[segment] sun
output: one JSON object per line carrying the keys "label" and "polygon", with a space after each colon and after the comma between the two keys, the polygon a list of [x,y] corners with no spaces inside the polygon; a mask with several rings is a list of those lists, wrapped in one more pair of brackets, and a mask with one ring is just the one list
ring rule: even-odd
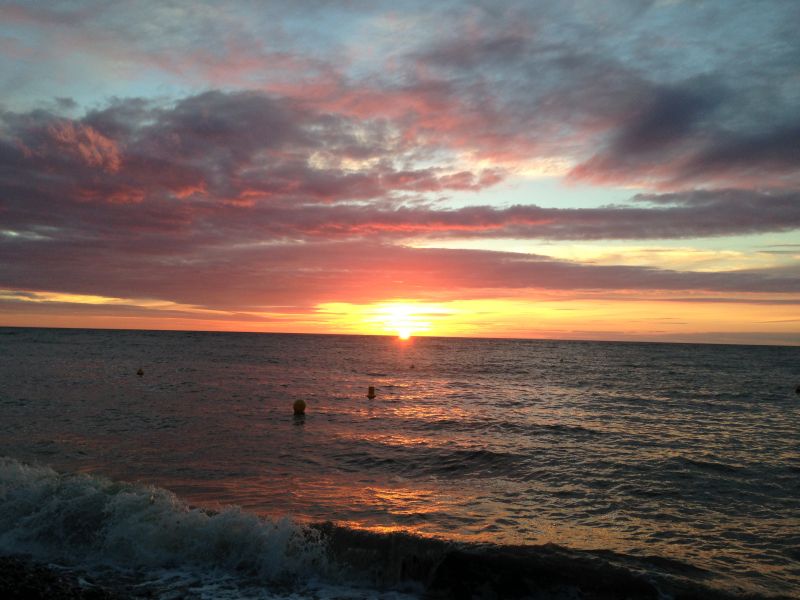
{"label": "sun", "polygon": [[367,304],[331,303],[317,305],[317,310],[333,319],[340,329],[354,333],[395,336],[399,340],[405,341],[420,336],[440,335],[447,333],[446,324],[462,312],[456,307],[448,306],[444,304],[404,299],[393,299]]}
{"label": "sun", "polygon": [[423,318],[425,308],[413,303],[397,302],[388,302],[377,305],[374,315],[374,322],[381,325],[385,331],[395,333],[400,340],[407,340],[417,333],[423,331],[427,331],[430,327],[430,323]]}

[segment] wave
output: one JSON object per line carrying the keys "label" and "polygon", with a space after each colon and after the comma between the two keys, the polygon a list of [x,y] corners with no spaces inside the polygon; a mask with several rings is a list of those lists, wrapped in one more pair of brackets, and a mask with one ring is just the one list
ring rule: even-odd
{"label": "wave", "polygon": [[213,569],[275,582],[311,579],[324,573],[327,559],[325,543],[319,530],[300,526],[289,519],[267,520],[233,507],[215,513],[187,505],[169,491],[151,486],[118,482],[84,474],[60,474],[48,467],[27,465],[4,457],[0,462],[0,554],[27,554],[40,559],[86,568],[116,566],[126,569],[165,569],[190,566],[193,570]]}
{"label": "wave", "polygon": [[410,418],[404,419],[404,425],[419,431],[437,431],[443,429],[454,431],[472,432],[483,430],[494,433],[506,433],[527,436],[543,434],[574,436],[598,436],[605,435],[603,431],[584,426],[559,423],[531,422],[522,422],[497,419],[479,419],[441,417],[428,419]]}
{"label": "wave", "polygon": [[375,468],[406,477],[446,476],[465,475],[476,477],[489,477],[501,474],[513,476],[527,457],[514,453],[491,450],[484,448],[457,448],[430,446],[416,447],[365,441],[344,450],[333,452],[332,456],[342,463],[359,468]]}
{"label": "wave", "polygon": [[740,473],[746,469],[743,466],[725,463],[716,456],[710,455],[707,459],[683,457],[679,457],[680,462],[691,467],[695,467],[699,469],[723,473],[730,474],[735,474]]}
{"label": "wave", "polygon": [[727,599],[759,596],[732,596],[704,586],[702,582],[709,574],[693,566],[661,557],[630,557],[606,551],[577,551],[555,546],[508,546],[465,544],[422,538],[402,533],[381,534],[326,524],[303,525],[288,518],[266,519],[234,507],[214,512],[186,504],[168,490],[140,484],[118,482],[86,474],[61,474],[48,467],[25,464],[10,458],[0,458],[0,555],[24,555],[87,574],[129,597],[283,598],[287,597],[396,598],[420,596],[439,598],[495,597],[676,599],[691,598]]}

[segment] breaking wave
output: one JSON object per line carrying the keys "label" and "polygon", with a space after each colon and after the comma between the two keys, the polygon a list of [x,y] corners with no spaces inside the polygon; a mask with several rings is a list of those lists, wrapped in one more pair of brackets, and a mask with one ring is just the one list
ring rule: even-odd
{"label": "breaking wave", "polygon": [[0,458],[0,555],[26,555],[74,571],[87,573],[128,596],[219,598],[335,598],[471,597],[477,591],[489,597],[606,598],[727,598],[734,597],[702,586],[703,571],[682,562],[655,557],[627,557],[605,551],[578,552],[552,545],[527,547],[460,544],[397,533],[379,534],[326,524],[304,525],[287,518],[267,519],[233,507],[215,512],[190,506],[165,489],[139,484],[118,482],[87,474],[63,474],[45,466],[28,465],[10,458]]}

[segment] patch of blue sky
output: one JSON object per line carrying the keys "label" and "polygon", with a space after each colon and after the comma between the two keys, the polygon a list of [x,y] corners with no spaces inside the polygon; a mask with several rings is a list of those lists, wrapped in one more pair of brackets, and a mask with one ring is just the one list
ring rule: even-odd
{"label": "patch of blue sky", "polygon": [[592,186],[575,183],[568,183],[561,177],[545,177],[533,179],[518,177],[512,177],[495,186],[478,191],[460,191],[451,193],[440,203],[439,208],[458,208],[477,205],[487,205],[500,208],[515,205],[534,205],[545,208],[596,208],[602,206],[628,204],[630,199],[637,193],[645,191],[640,189]]}

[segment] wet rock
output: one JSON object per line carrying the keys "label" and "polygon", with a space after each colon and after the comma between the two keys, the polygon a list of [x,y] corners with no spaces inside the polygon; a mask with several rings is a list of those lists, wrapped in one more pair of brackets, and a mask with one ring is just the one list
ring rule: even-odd
{"label": "wet rock", "polygon": [[13,556],[0,556],[0,588],[3,600],[124,600],[125,597],[102,587],[90,584],[86,582],[82,585],[76,576],[59,572],[49,567],[33,561],[25,557]]}

